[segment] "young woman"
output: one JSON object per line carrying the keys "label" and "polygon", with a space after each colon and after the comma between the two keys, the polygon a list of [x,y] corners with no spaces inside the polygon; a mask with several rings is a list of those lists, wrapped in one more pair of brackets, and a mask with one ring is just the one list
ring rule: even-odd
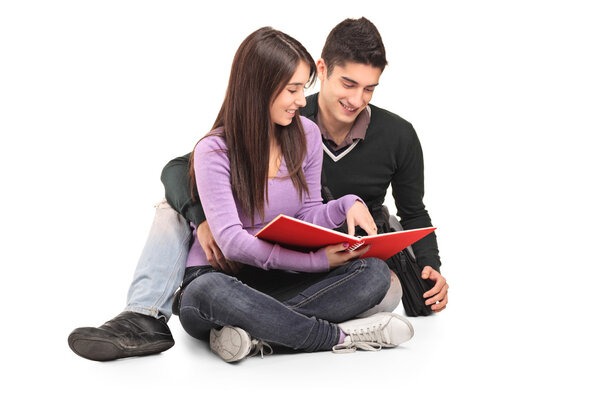
{"label": "young woman", "polygon": [[[200,340],[210,336],[210,348],[228,362],[238,361],[267,342],[307,351],[392,347],[410,339],[414,333],[409,322],[394,314],[381,313],[365,319],[344,322],[379,303],[390,286],[390,270],[383,261],[371,258],[357,260],[366,250],[345,252],[346,244],[328,246],[312,253],[296,252],[261,240],[252,236],[278,214],[284,214],[330,228],[340,225],[347,219],[369,231],[375,225],[366,207],[357,196],[349,195],[322,205],[320,185],[322,158],[321,135],[315,124],[298,115],[298,109],[305,105],[304,87],[315,80],[315,63],[303,46],[290,36],[271,28],[261,28],[246,38],[235,55],[225,99],[211,132],[197,143],[192,159],[193,177],[211,230],[225,258],[246,264],[238,279],[211,268],[198,240],[190,248],[180,302],[180,321],[187,332]],[[281,297],[282,289],[299,284],[306,286],[291,298]],[[261,284],[275,281],[274,286]],[[306,285],[306,274],[312,278]]]}

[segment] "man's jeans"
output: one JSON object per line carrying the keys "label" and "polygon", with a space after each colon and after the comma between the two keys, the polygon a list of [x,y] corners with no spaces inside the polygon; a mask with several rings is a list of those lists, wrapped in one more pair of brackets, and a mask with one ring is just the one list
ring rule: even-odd
{"label": "man's jeans", "polygon": [[167,321],[172,313],[171,309],[174,293],[181,283],[185,270],[192,232],[189,224],[164,201],[156,205],[155,217],[146,243],[135,271],[132,283],[128,292],[126,311],[132,311],[155,317],[164,317]]}
{"label": "man's jeans", "polygon": [[[354,261],[323,274],[299,274],[280,271],[261,271],[254,267],[246,266],[245,270],[258,272],[258,279],[248,276],[240,275],[240,279],[216,271],[209,266],[195,269],[195,278],[184,288],[181,300],[180,317],[181,324],[190,335],[199,339],[206,339],[210,329],[229,325],[244,328],[252,337],[291,348],[312,351],[331,349],[339,340],[339,328],[335,323],[348,320],[380,303],[390,287],[390,271],[386,263],[376,258],[367,258]],[[311,284],[290,299],[282,300],[291,293],[297,293],[298,285],[305,285],[307,278]],[[272,281],[278,285],[263,284],[265,276],[271,274],[278,277]],[[281,274],[287,274],[291,279],[280,279]]]}

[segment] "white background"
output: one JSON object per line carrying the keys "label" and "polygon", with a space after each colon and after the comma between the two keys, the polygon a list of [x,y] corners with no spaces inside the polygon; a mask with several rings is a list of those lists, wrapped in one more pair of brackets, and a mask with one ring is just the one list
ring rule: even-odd
{"label": "white background", "polygon": [[[597,398],[598,316],[598,145],[600,99],[600,16],[589,1],[426,1],[371,2],[273,2],[107,1],[3,1],[0,6],[0,105],[2,212],[2,364],[9,368],[0,377],[4,391],[14,389],[17,398],[57,394],[64,398],[196,398],[248,396],[287,398],[359,397],[414,398],[462,397],[467,398],[546,397]],[[317,59],[328,31],[343,18],[365,16],[379,27],[390,59],[372,103],[401,115],[414,124],[424,148],[426,168],[426,203],[437,229],[444,273],[451,287],[449,309],[432,318],[413,318],[416,337],[401,348],[374,353],[282,355],[248,359],[234,366],[223,363],[202,344],[184,333],[176,317],[169,322],[177,344],[163,355],[105,363],[90,362],[71,353],[66,338],[74,327],[100,324],[122,311],[131,277],[153,216],[153,204],[164,196],[158,174],[169,159],[187,153],[211,126],[223,96],[234,51],[246,35],[267,24],[298,38]]]}

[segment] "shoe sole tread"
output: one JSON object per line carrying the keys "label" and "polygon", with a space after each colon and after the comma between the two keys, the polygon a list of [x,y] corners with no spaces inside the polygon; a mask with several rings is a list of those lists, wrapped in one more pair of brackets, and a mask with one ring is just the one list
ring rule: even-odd
{"label": "shoe sole tread", "polygon": [[174,344],[174,340],[168,340],[144,344],[130,349],[124,348],[109,340],[105,340],[97,338],[91,339],[92,338],[79,337],[76,335],[70,335],[68,341],[69,346],[73,352],[82,357],[88,359],[95,361],[109,361],[117,359],[155,354],[162,352],[171,348]]}

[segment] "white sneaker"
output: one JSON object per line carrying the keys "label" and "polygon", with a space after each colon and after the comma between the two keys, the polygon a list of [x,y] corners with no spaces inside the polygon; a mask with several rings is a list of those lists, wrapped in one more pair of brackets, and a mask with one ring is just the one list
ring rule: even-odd
{"label": "white sneaker", "polygon": [[[211,329],[210,336],[210,349],[222,358],[225,362],[234,362],[239,361],[247,357],[255,355],[260,352],[262,358],[264,354],[264,346],[270,351],[266,354],[272,354],[273,350],[266,342],[256,339],[252,339],[246,331],[238,327],[226,326],[219,330],[215,329]],[[250,354],[251,350],[254,353]]]}
{"label": "white sneaker", "polygon": [[396,314],[385,312],[387,313],[378,313],[372,316],[365,318],[352,320],[337,324],[346,335],[344,343],[334,346],[332,350],[337,353],[353,352],[357,349],[376,351],[384,347],[394,347],[411,339],[414,334],[414,330],[410,322],[404,318]]}

